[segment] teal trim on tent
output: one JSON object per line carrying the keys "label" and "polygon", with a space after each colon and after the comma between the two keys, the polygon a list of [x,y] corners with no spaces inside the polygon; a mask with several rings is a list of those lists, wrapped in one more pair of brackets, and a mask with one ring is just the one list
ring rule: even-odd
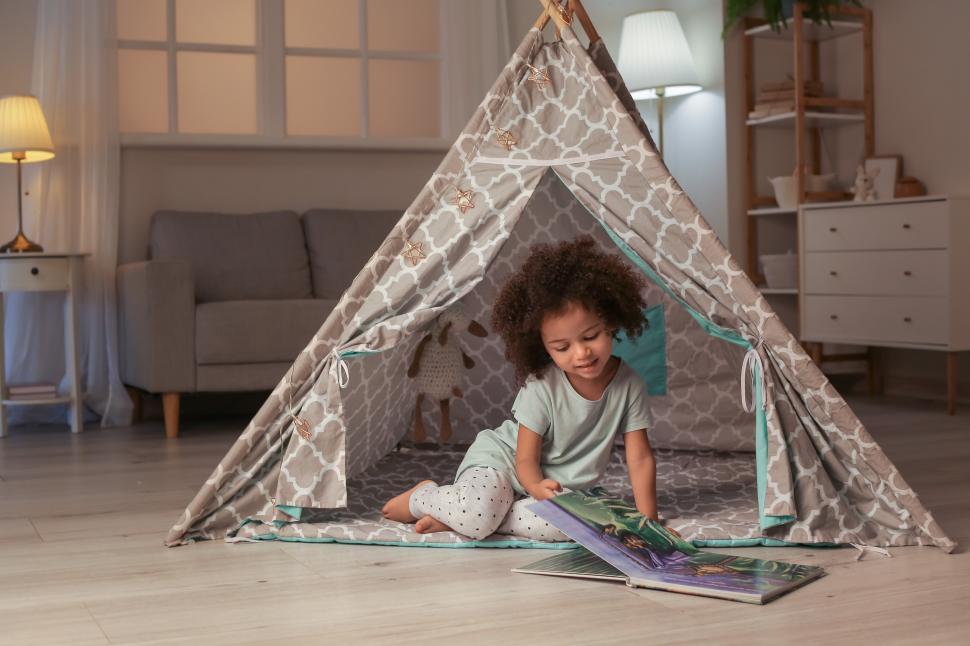
{"label": "teal trim on tent", "polygon": [[764,398],[763,376],[759,370],[753,370],[755,385],[756,455],[757,491],[759,510],[759,522],[761,530],[795,521],[795,515],[766,515],[764,511],[764,503],[767,486],[767,454],[768,436],[766,416],[763,404]]}
{"label": "teal trim on tent", "polygon": [[613,241],[633,263],[659,287],[688,311],[688,312],[698,323],[710,335],[741,346],[750,347],[749,343],[736,331],[717,325],[686,303],[680,296],[673,292],[655,271],[641,258],[613,231],[600,220],[592,216],[604,229]]}
{"label": "teal trim on tent", "polygon": [[345,353],[340,353],[340,359],[353,358],[359,356],[366,356],[375,354],[379,354],[379,351],[370,351],[367,350],[363,351],[349,351]]}
{"label": "teal trim on tent", "polygon": [[[295,521],[299,521],[302,517],[303,508],[294,506],[284,505],[277,505],[276,508],[286,514],[292,517]],[[283,521],[276,521],[281,523]]]}
{"label": "teal trim on tent", "polygon": [[[645,310],[649,328],[633,343],[621,332],[617,354],[632,365],[644,379],[652,396],[665,395],[667,390],[666,354],[665,347],[666,334],[663,307],[661,303]],[[765,529],[795,521],[793,515],[777,516],[764,514],[764,503],[767,486],[767,422],[763,404],[764,398],[763,375],[756,368],[753,372],[755,384],[755,428],[757,492],[760,528]],[[709,335],[750,350],[753,346],[736,331],[717,325],[689,305],[666,284],[657,273],[602,221],[594,216],[620,250],[656,285],[688,311],[691,316]],[[474,541],[462,543],[416,543],[385,541],[366,541],[328,538],[279,537],[276,533],[259,536],[259,540],[277,540],[295,542],[341,543],[415,547],[452,547],[457,548],[480,547],[532,547],[548,549],[561,549],[575,547],[574,543],[544,543],[529,541]],[[758,545],[775,546],[792,546],[803,545],[764,537],[752,539],[693,540],[696,547],[737,547]],[[285,505],[276,507],[298,522],[302,517],[303,508]],[[352,351],[340,354],[341,359],[380,353],[376,351]],[[839,544],[807,544],[807,545],[833,547]],[[277,528],[286,525],[284,521],[274,521]],[[650,351],[645,358],[643,354],[646,349]],[[628,360],[625,355],[637,356]],[[253,521],[248,520],[239,527]]]}
{"label": "teal trim on tent", "polygon": [[[578,548],[580,544],[573,542],[547,542],[524,540],[468,541],[460,543],[413,542],[370,540],[341,539],[330,537],[304,537],[298,536],[286,537],[273,533],[267,533],[248,540],[259,541],[272,541],[318,543],[360,544],[373,545],[407,547],[464,548],[516,548],[561,550]],[[240,525],[239,529],[248,524],[258,522],[248,518]],[[277,523],[278,528],[287,523]]]}
{"label": "teal trim on tent", "polygon": [[824,542],[814,543],[799,543],[784,541],[777,539],[765,537],[754,537],[756,538],[734,539],[695,539],[691,541],[695,547],[703,548],[710,547],[716,548],[747,547],[763,546],[770,547],[795,547],[818,548],[835,548],[846,547],[846,545],[835,543]]}
{"label": "teal trim on tent", "polygon": [[[753,370],[755,385],[755,430],[757,493],[760,529],[765,529],[794,521],[795,517],[791,515],[777,516],[766,516],[764,512],[764,501],[767,488],[767,422],[763,404],[764,400],[763,375],[757,369]],[[598,218],[594,216],[619,249],[656,284],[686,309],[708,334],[744,348],[750,351],[753,346],[737,332],[717,325],[695,310],[669,288],[656,272],[625,243],[617,234]]]}
{"label": "teal trim on tent", "polygon": [[620,331],[613,347],[613,352],[634,369],[644,381],[650,396],[662,396],[667,394],[666,339],[666,333],[664,312],[662,303],[647,308],[643,313],[647,321],[647,326],[639,337],[630,339],[624,331]]}

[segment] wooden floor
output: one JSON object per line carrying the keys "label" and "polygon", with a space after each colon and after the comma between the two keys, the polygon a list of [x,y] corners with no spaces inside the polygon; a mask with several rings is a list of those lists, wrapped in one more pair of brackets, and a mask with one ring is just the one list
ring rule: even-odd
{"label": "wooden floor", "polygon": [[[62,428],[15,428],[0,444],[0,644],[192,643],[197,644],[301,643],[485,643],[697,643],[728,644],[789,643],[801,638],[824,644],[967,644],[970,633],[970,557],[962,546],[953,556],[929,547],[893,548],[892,559],[871,555],[856,563],[854,549],[756,548],[718,551],[824,565],[829,576],[763,607],[675,594],[634,590],[621,585],[514,574],[508,570],[548,554],[532,550],[432,549],[345,545],[204,543],[172,549],[162,547],[163,535],[241,429],[245,419],[225,422],[185,422],[180,439],[166,441],[160,421],[117,429],[91,429],[76,437]],[[948,418],[939,403],[855,398],[851,404],[950,536],[966,547],[970,541],[970,410]]]}

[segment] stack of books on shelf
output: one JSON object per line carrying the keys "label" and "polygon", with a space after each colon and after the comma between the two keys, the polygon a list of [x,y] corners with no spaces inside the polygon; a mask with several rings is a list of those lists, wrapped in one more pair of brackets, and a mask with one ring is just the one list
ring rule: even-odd
{"label": "stack of books on shelf", "polygon": [[[756,119],[774,115],[790,113],[795,110],[795,87],[793,79],[769,82],[761,84],[757,100],[753,110],[748,115],[749,119]],[[823,84],[819,81],[805,81],[805,96],[815,97],[823,95]]]}
{"label": "stack of books on shelf", "polygon": [[57,397],[57,388],[55,384],[38,383],[36,384],[28,384],[10,385],[8,388],[7,399],[12,401],[23,400],[52,399]]}

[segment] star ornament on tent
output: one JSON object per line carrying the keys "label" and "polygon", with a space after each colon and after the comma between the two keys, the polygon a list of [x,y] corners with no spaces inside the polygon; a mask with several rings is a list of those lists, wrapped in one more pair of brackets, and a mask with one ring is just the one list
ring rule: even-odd
{"label": "star ornament on tent", "polygon": [[498,130],[499,134],[497,138],[498,143],[506,148],[506,150],[511,151],[514,146],[518,143],[517,141],[509,130]]}
{"label": "star ornament on tent", "polygon": [[401,255],[410,263],[412,267],[416,266],[421,260],[427,258],[422,248],[423,242],[416,242],[406,239],[404,240],[406,247]]}
{"label": "star ornament on tent", "polygon": [[310,425],[308,421],[299,417],[294,417],[294,426],[297,432],[304,440],[309,441],[311,438]]}
{"label": "star ornament on tent", "polygon": [[539,68],[529,65],[530,74],[527,80],[535,83],[539,88],[543,88],[546,84],[552,84],[546,67]]}
{"label": "star ornament on tent", "polygon": [[456,187],[455,186],[456,194],[451,203],[452,205],[457,206],[461,213],[464,214],[470,209],[474,208],[475,206],[472,198],[474,194],[471,190],[463,191]]}

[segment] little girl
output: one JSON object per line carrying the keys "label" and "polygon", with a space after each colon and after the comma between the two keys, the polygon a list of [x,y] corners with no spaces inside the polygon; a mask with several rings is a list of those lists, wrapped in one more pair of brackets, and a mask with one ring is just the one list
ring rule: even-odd
{"label": "little girl", "polygon": [[549,542],[568,538],[526,508],[535,501],[549,498],[566,489],[583,489],[595,485],[607,468],[615,435],[623,432],[628,470],[638,511],[656,521],[655,461],[645,432],[651,423],[646,386],[633,369],[611,354],[614,335],[623,328],[632,339],[645,328],[643,289],[645,279],[616,256],[600,252],[592,238],[584,236],[572,242],[535,245],[523,266],[502,288],[494,308],[492,326],[501,334],[521,388],[512,407],[513,418],[495,429],[480,432],[459,466],[454,485],[439,486],[428,479],[387,502],[382,511],[387,519],[416,524],[417,533],[454,531],[477,540],[499,532]]}

